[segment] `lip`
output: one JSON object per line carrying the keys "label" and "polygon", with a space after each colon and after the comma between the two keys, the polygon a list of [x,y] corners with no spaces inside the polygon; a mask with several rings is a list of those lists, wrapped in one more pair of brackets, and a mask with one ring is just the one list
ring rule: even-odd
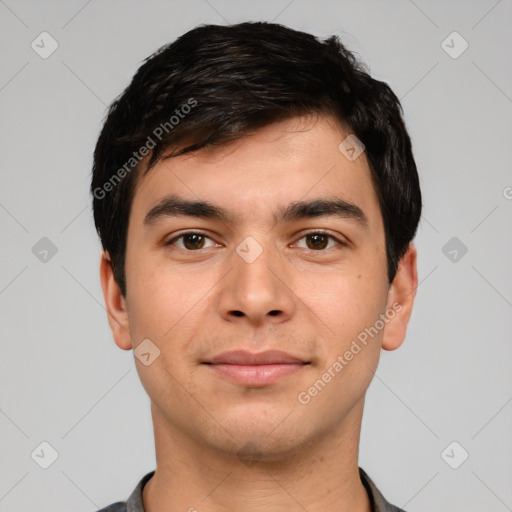
{"label": "lip", "polygon": [[221,377],[239,384],[252,387],[262,387],[273,383],[287,376],[297,373],[311,363],[281,351],[271,350],[258,353],[253,353],[242,350],[237,350],[220,354],[203,363],[208,368],[216,374]]}
{"label": "lip", "polygon": [[218,355],[207,361],[210,364],[220,364],[243,365],[261,365],[284,364],[306,364],[307,362],[300,359],[285,352],[276,350],[269,350],[262,352],[254,353],[244,350],[237,350],[235,351],[225,352]]}

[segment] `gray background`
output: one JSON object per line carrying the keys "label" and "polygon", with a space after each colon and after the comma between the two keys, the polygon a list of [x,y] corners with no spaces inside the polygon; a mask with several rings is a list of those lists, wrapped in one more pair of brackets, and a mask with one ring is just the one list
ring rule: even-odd
{"label": "gray background", "polygon": [[[512,241],[512,140],[511,1],[374,1],[282,0],[254,2],[229,0],[153,1],[0,1],[0,103],[1,113],[0,266],[1,356],[0,363],[0,511],[91,511],[128,495],[137,482],[155,464],[149,402],[139,382],[132,355],[115,347],[107,324],[98,277],[99,246],[93,225],[88,191],[92,151],[108,104],[123,90],[143,59],[160,46],[199,24],[263,20],[274,21],[321,36],[336,34],[369,65],[374,76],[389,83],[402,101],[419,168],[426,209],[418,233],[420,287],[406,343],[397,351],[384,354],[368,395],[362,435],[360,462],[390,501],[412,512],[457,510],[495,512],[512,510],[512,377],[511,373]],[[38,34],[47,30],[60,46],[45,60],[31,48],[32,41],[49,50],[51,41]],[[52,455],[43,440],[54,448],[59,456],[47,470],[38,466]],[[43,236],[51,240],[58,252],[44,253],[48,241],[38,242]],[[449,466],[461,463],[464,448],[470,456],[457,470]],[[455,31],[470,45],[456,58],[464,44]],[[453,440],[460,444],[443,452]]]}

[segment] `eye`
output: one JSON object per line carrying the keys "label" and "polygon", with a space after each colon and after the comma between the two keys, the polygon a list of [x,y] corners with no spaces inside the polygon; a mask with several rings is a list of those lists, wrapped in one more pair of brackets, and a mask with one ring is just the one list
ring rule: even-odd
{"label": "eye", "polygon": [[312,232],[303,236],[300,240],[305,240],[305,247],[303,246],[301,247],[316,251],[320,251],[337,245],[342,246],[346,246],[346,243],[342,242],[332,235],[322,232]]}
{"label": "eye", "polygon": [[[214,246],[218,245],[210,238],[203,233],[197,232],[187,232],[180,235],[166,242],[166,245],[174,245],[180,248],[185,250],[192,251]],[[208,246],[206,242],[208,240],[213,243]],[[181,245],[176,243],[180,240]]]}

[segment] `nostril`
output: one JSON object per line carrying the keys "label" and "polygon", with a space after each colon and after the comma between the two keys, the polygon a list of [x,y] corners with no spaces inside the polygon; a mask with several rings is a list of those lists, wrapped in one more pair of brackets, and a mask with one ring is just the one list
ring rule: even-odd
{"label": "nostril", "polygon": [[[241,317],[245,315],[242,311],[238,310],[235,310],[231,311],[231,314],[237,317]],[[280,314],[282,312],[279,310],[272,310],[268,312],[268,315],[272,316],[276,316]]]}

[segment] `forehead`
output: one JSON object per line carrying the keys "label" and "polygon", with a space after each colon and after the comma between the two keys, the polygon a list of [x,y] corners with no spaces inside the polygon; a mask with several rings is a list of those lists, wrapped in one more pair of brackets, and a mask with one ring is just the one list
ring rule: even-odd
{"label": "forehead", "polygon": [[220,148],[205,149],[177,157],[161,160],[147,173],[139,177],[132,206],[132,216],[143,217],[167,196],[172,195],[195,201],[202,200],[223,207],[229,214],[230,220],[244,222],[266,219],[270,222],[276,219],[276,214],[291,204],[315,198],[332,199],[336,197],[363,210],[371,224],[380,221],[380,211],[367,160],[364,151],[356,158],[351,158],[360,148],[354,145],[355,139],[335,121],[325,117],[311,118],[299,117],[269,125],[252,134]]}

